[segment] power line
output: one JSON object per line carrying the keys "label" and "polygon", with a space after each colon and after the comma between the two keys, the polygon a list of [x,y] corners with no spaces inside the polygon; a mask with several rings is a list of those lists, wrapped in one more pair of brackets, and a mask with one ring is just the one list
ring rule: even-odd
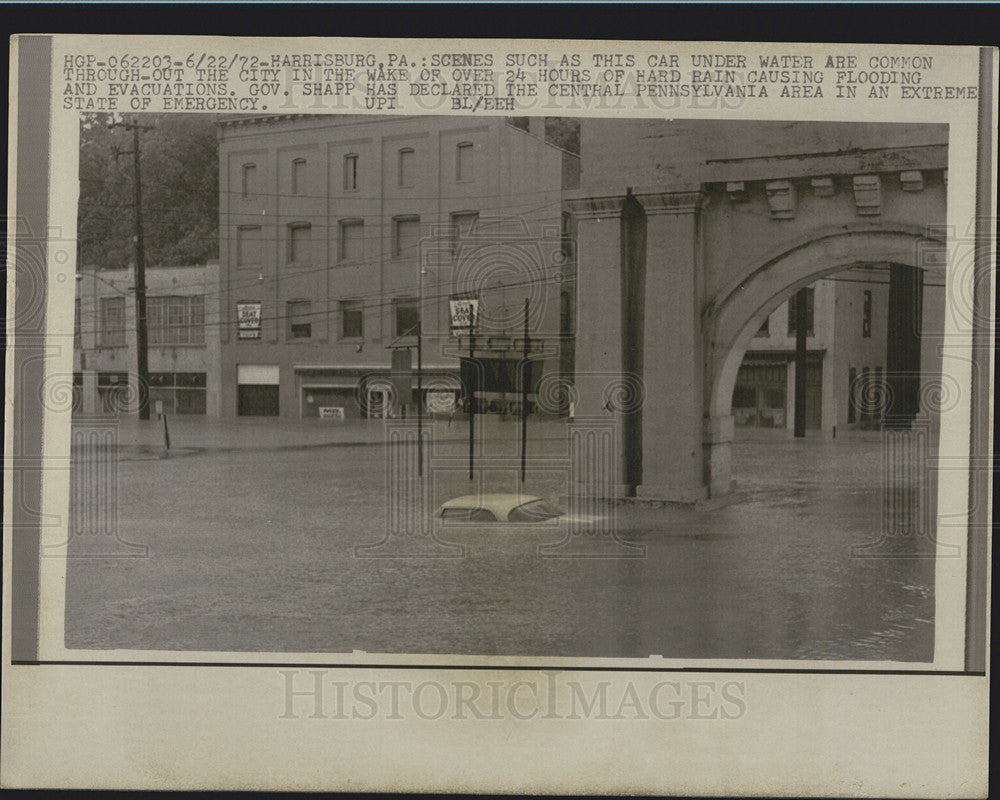
{"label": "power line", "polygon": [[[220,284],[218,290],[201,292],[204,297],[219,298],[237,292],[254,288],[266,282],[273,286],[281,285],[285,282],[299,279],[304,276],[313,275],[323,272],[329,273],[335,270],[355,269],[378,266],[387,261],[394,261],[393,257],[383,257],[338,263],[337,265],[326,264],[312,268],[297,268],[291,265],[285,268],[293,271],[284,274],[260,278],[261,272],[255,267],[251,267],[247,272],[258,272],[258,277],[246,276],[242,282],[233,281],[227,286]],[[187,284],[175,284],[167,288],[168,292],[192,288],[197,289],[205,286],[206,281],[198,281]],[[405,262],[405,266],[412,267],[419,266],[412,256],[402,258],[396,263]],[[461,266],[457,259],[450,268],[457,269]],[[483,246],[479,241],[468,246],[477,248]],[[381,294],[381,290],[372,290],[371,295]],[[557,268],[563,265],[553,264],[547,268]],[[568,265],[575,270],[575,265],[570,261]],[[85,275],[89,273],[83,272],[78,274]],[[510,242],[501,242],[502,245]],[[441,286],[447,281],[442,281]],[[529,244],[533,241],[528,239]]]}
{"label": "power line", "polygon": [[[575,282],[577,278],[573,276],[539,280],[532,280],[507,284],[491,288],[490,291],[505,289],[516,289],[546,283],[562,284]],[[412,294],[415,289],[408,289],[409,294],[397,295],[389,300],[377,303],[363,304],[350,310],[371,310],[395,307],[400,301],[405,300],[413,301],[419,299]],[[291,318],[310,317],[317,317],[334,313],[338,313],[337,309],[331,309],[327,308],[296,315],[278,314],[273,318],[277,321],[286,321]],[[424,302],[453,298],[455,294],[454,290],[436,294],[423,296]],[[200,323],[206,328],[227,326],[233,324],[233,320],[220,320],[216,322],[207,322]],[[359,299],[356,295],[326,302],[336,303],[353,301]],[[99,334],[104,329],[90,328],[83,332],[90,334]],[[286,300],[285,302],[297,302],[294,300]],[[87,309],[95,312],[97,309]]]}

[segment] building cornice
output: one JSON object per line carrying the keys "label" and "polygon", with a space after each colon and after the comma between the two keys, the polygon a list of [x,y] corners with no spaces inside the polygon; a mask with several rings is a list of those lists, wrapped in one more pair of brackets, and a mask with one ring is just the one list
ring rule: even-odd
{"label": "building cornice", "polygon": [[617,218],[621,215],[624,205],[626,195],[617,195],[613,196],[593,197],[586,196],[569,198],[566,202],[571,211],[580,219],[600,219]]}
{"label": "building cornice", "polygon": [[704,206],[708,196],[706,192],[700,189],[634,195],[637,199],[641,203],[647,215],[673,214],[671,215],[692,214],[698,211]]}

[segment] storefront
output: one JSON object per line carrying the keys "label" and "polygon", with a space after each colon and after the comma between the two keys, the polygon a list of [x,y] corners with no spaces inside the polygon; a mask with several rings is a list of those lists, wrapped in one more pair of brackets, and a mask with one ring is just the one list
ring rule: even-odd
{"label": "storefront", "polygon": [[[795,363],[793,354],[782,352],[771,353],[753,352],[746,355],[740,367],[734,391],[732,405],[735,424],[742,426],[768,428],[785,428],[791,425],[793,410],[793,388],[789,385],[792,372],[789,367]],[[810,353],[807,358],[806,407],[806,429],[819,429],[821,425],[822,399],[822,354]]]}
{"label": "storefront", "polygon": [[238,416],[279,416],[280,381],[280,369],[278,365],[249,365],[243,364],[237,366],[238,402]]}
{"label": "storefront", "polygon": [[150,374],[149,393],[149,401],[156,409],[156,403],[161,403],[163,412],[169,414],[183,414],[202,415],[206,414],[207,402],[206,394],[207,382],[205,373],[185,373],[155,372]]}

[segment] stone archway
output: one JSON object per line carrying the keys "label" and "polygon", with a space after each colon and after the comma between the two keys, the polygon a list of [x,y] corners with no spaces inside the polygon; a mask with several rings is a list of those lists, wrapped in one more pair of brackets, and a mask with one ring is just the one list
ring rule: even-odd
{"label": "stone archway", "polygon": [[940,252],[944,240],[930,235],[924,227],[888,223],[877,227],[865,225],[822,231],[745,271],[747,277],[721,296],[721,300],[707,309],[704,319],[705,345],[705,422],[703,434],[705,477],[710,497],[728,493],[732,482],[732,444],[734,427],[731,404],[738,371],[750,341],[764,320],[798,290],[828,275],[856,266],[875,263],[899,264],[926,269],[933,266],[925,256],[927,252]]}

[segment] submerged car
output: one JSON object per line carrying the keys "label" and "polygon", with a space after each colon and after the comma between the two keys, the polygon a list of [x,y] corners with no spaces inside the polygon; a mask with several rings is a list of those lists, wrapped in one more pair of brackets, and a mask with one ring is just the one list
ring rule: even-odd
{"label": "submerged car", "polygon": [[527,524],[542,523],[561,518],[566,517],[566,512],[548,500],[532,496],[513,494],[484,494],[462,496],[446,501],[434,515],[445,522],[452,521],[459,523],[506,523]]}

